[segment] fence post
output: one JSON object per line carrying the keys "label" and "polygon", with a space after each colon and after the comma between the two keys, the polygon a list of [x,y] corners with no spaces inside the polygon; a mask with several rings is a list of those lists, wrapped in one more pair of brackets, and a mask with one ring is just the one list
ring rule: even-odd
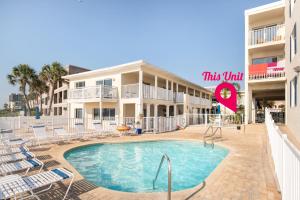
{"label": "fence post", "polygon": [[18,119],[18,128],[21,129],[21,116],[19,116]]}
{"label": "fence post", "polygon": [[205,128],[207,126],[208,120],[207,121],[208,117],[206,112],[204,115],[205,121]]}

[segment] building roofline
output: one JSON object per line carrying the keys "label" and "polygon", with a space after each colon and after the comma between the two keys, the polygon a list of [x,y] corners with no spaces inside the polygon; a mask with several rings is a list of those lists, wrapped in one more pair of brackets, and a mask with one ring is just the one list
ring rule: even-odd
{"label": "building roofline", "polygon": [[83,72],[76,74],[64,76],[63,78],[67,79],[71,79],[78,78],[86,76],[93,75],[103,72],[106,72],[111,70],[115,70],[122,69],[128,66],[137,65],[137,69],[140,67],[146,66],[150,66],[158,71],[172,76],[173,77],[174,77],[195,87],[201,88],[203,90],[211,93],[211,91],[202,86],[187,80],[171,72],[165,70],[152,64],[147,62],[143,60],[138,60],[136,61],[130,62],[114,66],[102,68],[85,72]]}
{"label": "building roofline", "polygon": [[278,1],[271,3],[256,7],[245,10],[245,15],[249,15],[256,14],[267,11],[274,9],[280,8],[285,6],[284,0],[279,0],[281,1]]}

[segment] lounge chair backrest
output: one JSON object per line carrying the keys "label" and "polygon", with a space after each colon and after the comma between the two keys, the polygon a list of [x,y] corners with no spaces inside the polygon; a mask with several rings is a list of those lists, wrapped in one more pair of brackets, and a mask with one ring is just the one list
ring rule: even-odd
{"label": "lounge chair backrest", "polygon": [[101,131],[102,129],[102,123],[100,122],[94,122],[93,125],[95,130],[97,131]]}
{"label": "lounge chair backrest", "polygon": [[64,128],[60,127],[61,128],[54,128],[54,131],[55,135],[59,136],[64,135],[68,134],[67,133]]}
{"label": "lounge chair backrest", "polygon": [[35,137],[39,139],[47,139],[48,137],[45,126],[43,125],[35,125],[37,126],[32,126]]}
{"label": "lounge chair backrest", "polygon": [[85,128],[83,123],[75,123],[75,127],[77,135],[84,135],[85,131]]}
{"label": "lounge chair backrest", "polygon": [[11,139],[15,138],[15,135],[12,129],[3,129],[2,128],[1,132],[0,136],[1,134],[1,139],[6,140],[7,139]]}

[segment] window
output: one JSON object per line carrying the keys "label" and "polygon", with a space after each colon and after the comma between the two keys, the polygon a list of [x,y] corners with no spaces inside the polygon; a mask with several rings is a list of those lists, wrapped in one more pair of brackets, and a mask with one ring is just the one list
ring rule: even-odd
{"label": "window", "polygon": [[57,107],[54,107],[54,116],[58,115],[57,114]]}
{"label": "window", "polygon": [[[102,111],[102,117],[105,119],[110,119],[115,117],[115,108],[103,108]],[[94,108],[93,111],[93,119],[96,120],[100,120],[100,109],[98,108]]]}
{"label": "window", "polygon": [[290,81],[290,107],[296,107],[297,105],[297,77],[294,78],[294,79]]}
{"label": "window", "polygon": [[75,88],[84,88],[85,86],[85,82],[83,81],[79,82],[76,82],[75,84]]}
{"label": "window", "polygon": [[103,80],[100,80],[96,81],[96,85],[98,86],[101,85],[112,86],[112,79],[107,79]]}
{"label": "window", "polygon": [[273,56],[273,57],[256,58],[252,59],[252,64],[260,64],[267,63],[276,62],[278,61],[277,56]]}
{"label": "window", "polygon": [[103,109],[102,110],[102,117],[105,118],[110,118],[115,117],[115,108],[105,108]]}
{"label": "window", "polygon": [[66,99],[68,98],[68,91],[66,90],[64,90],[64,93],[63,98]]}
{"label": "window", "polygon": [[295,24],[292,32],[290,38],[290,61],[292,61],[297,52],[297,37],[296,28],[296,24]]}
{"label": "window", "polygon": [[98,108],[94,108],[93,113],[93,119],[96,120],[100,120],[100,109]]}
{"label": "window", "polygon": [[59,107],[58,114],[58,115],[62,115],[62,107]]}
{"label": "window", "polygon": [[76,108],[75,111],[75,118],[78,119],[82,119],[83,117],[83,112],[82,108]]}

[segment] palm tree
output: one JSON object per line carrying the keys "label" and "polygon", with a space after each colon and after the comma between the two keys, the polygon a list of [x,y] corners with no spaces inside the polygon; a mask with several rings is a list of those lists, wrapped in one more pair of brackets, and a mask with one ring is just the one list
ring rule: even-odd
{"label": "palm tree", "polygon": [[67,75],[67,72],[62,66],[59,62],[54,62],[50,65],[44,65],[40,74],[41,79],[44,81],[48,82],[50,87],[50,99],[48,113],[46,114],[50,115],[51,113],[51,112],[53,101],[55,85],[59,83],[57,82],[64,81],[61,77]]}
{"label": "palm tree", "polygon": [[20,64],[17,66],[13,67],[11,74],[8,74],[7,77],[8,81],[11,85],[15,85],[18,84],[20,92],[24,95],[25,102],[30,116],[31,114],[31,109],[27,93],[27,88],[32,82],[32,81],[36,75],[36,74],[35,70],[30,67],[29,65],[25,64]]}
{"label": "palm tree", "polygon": [[41,80],[41,77],[36,77],[33,81],[31,85],[30,90],[34,95],[35,93],[35,99],[38,104],[38,101],[40,101],[39,104],[40,102],[40,106],[39,109],[41,113],[43,108],[42,105],[42,95],[49,92],[49,88],[46,83],[45,81]]}

